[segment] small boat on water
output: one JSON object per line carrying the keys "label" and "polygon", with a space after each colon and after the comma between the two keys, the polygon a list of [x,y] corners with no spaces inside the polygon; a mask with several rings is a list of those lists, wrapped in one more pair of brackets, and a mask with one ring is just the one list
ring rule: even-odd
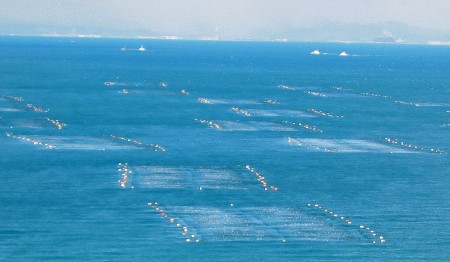
{"label": "small boat on water", "polygon": [[339,56],[349,56],[349,54],[344,51],[340,53]]}
{"label": "small boat on water", "polygon": [[309,54],[314,55],[319,55],[322,53],[317,49],[313,51]]}
{"label": "small boat on water", "polygon": [[146,51],[146,49],[142,44],[141,47],[137,50],[142,51]]}

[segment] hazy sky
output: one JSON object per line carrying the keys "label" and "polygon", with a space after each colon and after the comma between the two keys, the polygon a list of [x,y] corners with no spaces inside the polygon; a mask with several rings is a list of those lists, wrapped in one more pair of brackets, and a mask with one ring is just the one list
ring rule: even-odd
{"label": "hazy sky", "polygon": [[450,0],[296,0],[142,0],[0,0],[0,24],[16,25],[63,26],[78,28],[96,28],[101,35],[103,30],[123,31],[128,29],[169,35],[190,34],[211,35],[215,32],[238,37],[252,36],[261,30],[272,31],[280,31],[302,27],[309,27],[329,23],[359,23],[364,24],[391,21],[405,23],[412,26],[426,28],[430,28],[450,32]]}

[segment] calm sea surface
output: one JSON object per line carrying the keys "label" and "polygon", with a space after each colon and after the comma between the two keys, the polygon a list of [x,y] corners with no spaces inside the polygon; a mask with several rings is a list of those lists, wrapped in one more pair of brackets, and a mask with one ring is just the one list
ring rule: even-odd
{"label": "calm sea surface", "polygon": [[[0,42],[0,179],[0,261],[70,260],[75,261],[275,261],[325,260],[338,261],[450,260],[450,47],[432,46],[301,43],[206,42],[109,39],[33,38],[1,37]],[[322,55],[309,55],[314,49],[320,49]],[[147,51],[136,51],[142,44]],[[345,50],[350,56],[338,56]]]}

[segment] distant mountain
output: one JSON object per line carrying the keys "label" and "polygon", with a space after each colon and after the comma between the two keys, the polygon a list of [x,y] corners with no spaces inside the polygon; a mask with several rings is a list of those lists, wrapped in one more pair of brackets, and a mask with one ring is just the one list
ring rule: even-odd
{"label": "distant mountain", "polygon": [[0,23],[0,35],[14,35],[37,36],[78,36],[82,35],[89,36],[97,36],[120,37],[131,37],[131,38],[139,36],[152,36],[156,34],[152,31],[139,29],[117,28],[94,27],[84,26],[56,25],[24,23]]}
{"label": "distant mountain", "polygon": [[426,43],[430,41],[435,41],[450,42],[450,33],[441,32],[436,30],[424,29],[412,27],[402,23],[390,22],[385,23],[369,24],[328,24],[316,27],[300,28],[293,29],[282,32],[271,33],[261,30],[258,35],[266,35],[267,38],[278,39],[286,39],[290,41],[315,41],[328,42],[332,41],[353,42],[378,42],[393,43],[397,42],[408,43]]}
{"label": "distant mountain", "polygon": [[151,29],[133,28],[111,28],[79,26],[17,23],[11,22],[7,23],[0,21],[0,35],[56,36],[115,37],[125,37],[134,38],[141,37],[171,39],[223,40],[247,40],[270,41],[326,42],[352,42],[375,43],[407,43],[430,44],[450,44],[450,32],[442,32],[437,30],[412,27],[402,23],[390,22],[371,24],[359,24],[355,23],[349,24],[328,23],[320,26],[297,28],[286,30],[265,29],[253,30],[245,36],[238,37],[235,32],[229,31],[213,30],[206,26],[201,26],[196,29],[183,34],[157,31]]}

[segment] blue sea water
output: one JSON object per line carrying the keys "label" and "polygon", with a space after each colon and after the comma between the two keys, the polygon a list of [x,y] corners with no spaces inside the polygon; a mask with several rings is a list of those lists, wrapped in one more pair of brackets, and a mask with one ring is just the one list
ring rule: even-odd
{"label": "blue sea water", "polygon": [[[437,46],[303,43],[209,42],[107,39],[1,37],[0,42],[0,162],[2,170],[0,188],[0,261],[66,260],[79,261],[336,261],[421,260],[450,261],[450,160],[450,47]],[[325,54],[309,55],[318,48]],[[142,43],[147,51],[135,51]],[[347,57],[337,56],[342,51],[349,53]]]}

